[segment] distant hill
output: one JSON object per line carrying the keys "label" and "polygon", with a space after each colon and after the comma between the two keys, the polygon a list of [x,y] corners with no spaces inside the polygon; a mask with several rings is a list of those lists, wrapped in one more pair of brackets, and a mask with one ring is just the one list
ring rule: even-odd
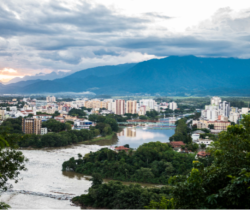
{"label": "distant hill", "polygon": [[14,78],[8,82],[6,83],[8,84],[12,84],[22,81],[39,80],[52,80],[60,78],[62,78],[71,74],[71,72],[61,72],[55,73],[57,72],[52,72],[48,74],[44,74],[40,73],[32,76],[26,76],[22,78],[17,77],[15,78]]}
{"label": "distant hill", "polygon": [[[250,59],[222,58],[203,58],[192,56],[172,56],[162,59],[154,59],[129,66],[113,66],[99,67],[87,70],[77,72],[64,78],[51,81],[39,81],[17,89],[14,88],[16,93],[44,93],[67,92],[77,92],[90,91],[99,94],[145,94],[178,95],[183,95],[187,94],[198,95],[214,94],[219,95],[250,95]],[[120,71],[115,69],[120,69]]]}

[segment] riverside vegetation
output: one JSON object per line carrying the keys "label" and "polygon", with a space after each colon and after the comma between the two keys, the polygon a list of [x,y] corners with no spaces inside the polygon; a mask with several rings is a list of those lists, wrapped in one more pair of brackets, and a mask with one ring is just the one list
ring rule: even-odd
{"label": "riverside vegetation", "polygon": [[[197,160],[193,161],[193,169],[186,175],[177,175],[169,178],[169,188],[154,189],[156,190],[147,189],[143,189],[137,185],[123,186],[118,182],[113,182],[106,184],[101,183],[102,174],[93,174],[93,183],[88,193],[75,197],[72,201],[81,205],[85,206],[113,208],[135,208],[164,209],[248,209],[250,205],[250,118],[250,114],[242,118],[241,125],[230,125],[227,130],[220,133],[217,140],[211,146],[208,150],[213,159],[212,163],[206,167],[201,161]],[[93,160],[94,163],[99,160]],[[203,161],[207,159],[204,157]]]}
{"label": "riverside vegetation", "polygon": [[71,130],[71,123],[62,123],[55,120],[51,119],[42,123],[42,127],[47,127],[50,132],[44,135],[28,134],[24,134],[22,131],[22,127],[21,125],[22,121],[21,117],[14,119],[8,119],[4,121],[0,127],[0,131],[8,130],[10,136],[15,137],[18,141],[18,146],[23,147],[32,147],[36,148],[49,147],[56,147],[65,146],[93,139],[95,137],[100,135],[104,137],[118,131],[118,125],[115,119],[110,117],[106,117],[100,116],[101,118],[97,118],[96,122],[97,122],[96,126],[91,126],[89,130],[85,129],[79,130]]}
{"label": "riverside vegetation", "polygon": [[107,148],[104,148],[96,152],[87,154],[83,158],[79,153],[78,159],[73,158],[63,163],[63,170],[69,170],[84,174],[92,175],[95,173],[99,173],[102,178],[111,178],[116,180],[127,181],[145,182],[159,184],[167,184],[169,177],[179,174],[185,175],[190,172],[195,154],[184,154],[173,151],[172,147],[165,143],[157,142],[151,142],[146,144],[141,145],[136,151],[130,150],[127,155],[125,151],[116,152]]}

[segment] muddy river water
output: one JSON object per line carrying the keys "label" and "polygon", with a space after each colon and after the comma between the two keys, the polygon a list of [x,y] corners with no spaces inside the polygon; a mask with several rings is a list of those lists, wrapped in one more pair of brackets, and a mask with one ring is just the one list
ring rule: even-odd
{"label": "muddy river water", "polygon": [[[1,201],[8,203],[13,209],[81,209],[75,206],[68,200],[65,200],[65,198],[74,196],[86,193],[91,184],[88,177],[70,172],[62,172],[62,163],[72,157],[77,157],[78,152],[84,155],[91,151],[93,152],[105,147],[110,147],[110,145],[119,145],[130,144],[132,148],[136,148],[141,144],[152,141],[157,141],[167,142],[169,137],[175,132],[172,130],[164,130],[156,131],[138,129],[130,130],[127,128],[117,135],[119,137],[106,144],[106,146],[99,146],[104,143],[96,142],[97,145],[79,145],[56,149],[26,150],[22,150],[23,153],[29,160],[26,165],[28,170],[21,173],[19,182],[17,184],[13,184],[13,192],[6,192],[1,195]],[[59,197],[62,200],[58,200]]]}

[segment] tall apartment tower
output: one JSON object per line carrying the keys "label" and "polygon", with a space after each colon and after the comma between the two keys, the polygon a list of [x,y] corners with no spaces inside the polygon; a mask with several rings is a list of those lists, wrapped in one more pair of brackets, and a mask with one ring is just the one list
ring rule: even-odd
{"label": "tall apartment tower", "polygon": [[46,96],[46,101],[49,102],[56,102],[56,97],[52,96],[50,97],[49,95],[47,98]]}
{"label": "tall apartment tower", "polygon": [[172,102],[170,103],[169,104],[169,109],[173,110],[177,109],[177,103],[176,102]]}
{"label": "tall apartment tower", "polygon": [[222,101],[220,97],[212,97],[211,100],[211,105],[214,105],[219,106],[219,105],[221,102]]}
{"label": "tall apartment tower", "polygon": [[219,107],[221,114],[225,116],[225,117],[229,117],[231,108],[230,107],[230,102],[224,101],[222,102],[220,102]]}
{"label": "tall apartment tower", "polygon": [[115,114],[120,115],[124,115],[125,113],[125,100],[117,99],[119,100],[115,100]]}
{"label": "tall apartment tower", "polygon": [[151,99],[143,99],[139,101],[140,106],[144,106],[148,107],[149,110],[154,109],[155,104],[155,100]]}
{"label": "tall apartment tower", "polygon": [[126,102],[126,113],[136,114],[137,112],[137,102],[135,99],[134,101],[130,100]]}
{"label": "tall apartment tower", "polygon": [[23,118],[22,121],[22,129],[23,133],[28,134],[41,134],[41,120],[32,118]]}

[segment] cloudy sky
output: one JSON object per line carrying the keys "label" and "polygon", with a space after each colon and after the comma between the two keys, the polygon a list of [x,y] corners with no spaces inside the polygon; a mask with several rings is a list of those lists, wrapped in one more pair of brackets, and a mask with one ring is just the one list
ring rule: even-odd
{"label": "cloudy sky", "polygon": [[81,0],[0,0],[0,80],[6,81],[18,76],[41,74],[47,74],[53,72],[73,72],[91,67],[135,62],[172,55],[191,55],[201,56],[250,58],[250,5],[248,0],[156,0],[152,1],[138,0],[93,0],[89,1]]}

